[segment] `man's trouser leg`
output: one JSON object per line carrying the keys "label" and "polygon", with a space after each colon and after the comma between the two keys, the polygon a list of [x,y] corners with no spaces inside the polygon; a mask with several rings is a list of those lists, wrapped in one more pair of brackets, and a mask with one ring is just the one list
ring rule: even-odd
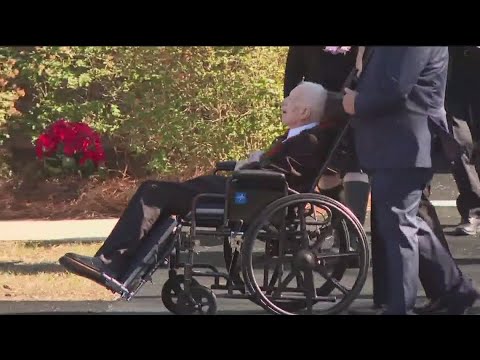
{"label": "man's trouser leg", "polygon": [[455,162],[452,168],[452,173],[456,182],[459,193],[457,200],[457,207],[463,222],[467,222],[470,216],[477,215],[480,219],[480,181],[479,176],[474,164],[471,163],[473,151],[473,141],[471,131],[467,120],[471,111],[470,111],[467,105],[461,112],[459,108],[453,112],[446,115],[452,130],[455,140],[466,149],[466,152],[459,161]]}
{"label": "man's trouser leg", "polygon": [[167,217],[173,214],[178,215],[185,215],[190,211],[193,198],[200,193],[225,193],[226,178],[219,176],[204,176],[181,183],[157,181],[146,181],[137,190],[113,230],[95,256],[101,256],[111,262],[112,271],[121,272],[125,265],[134,254],[136,249],[155,223],[162,217]]}
{"label": "man's trouser leg", "polygon": [[[427,297],[432,300],[436,300],[445,295],[459,288],[460,284],[464,283],[463,275],[453,258],[436,211],[429,199],[430,195],[430,186],[423,191],[419,212],[419,217],[424,221],[420,223],[418,235],[419,247],[419,277]],[[465,283],[466,288],[471,289],[470,284]]]}
{"label": "man's trouser leg", "polygon": [[383,241],[379,238],[379,234],[376,223],[376,208],[374,199],[372,199],[371,208],[371,245],[372,267],[373,297],[374,306],[379,306],[386,305],[388,300],[388,286],[387,279],[385,275],[386,267],[386,252]]}
{"label": "man's trouser leg", "polygon": [[[423,192],[421,201],[420,203],[418,216],[425,221],[425,222],[439,241],[441,245],[450,256],[451,258],[451,253],[435,208],[431,203],[429,199],[430,195],[430,184]],[[426,257],[420,251],[419,274],[420,281],[425,291],[426,297],[432,301],[436,300],[444,294],[445,288],[451,287],[449,286],[453,283],[446,278],[444,282],[444,286],[437,286],[430,281],[430,273],[428,265],[428,258]],[[422,236],[429,236],[429,232],[419,231],[419,245],[422,245],[424,241],[432,241],[430,240],[424,240]],[[455,284],[456,278],[450,278]]]}
{"label": "man's trouser leg", "polygon": [[376,170],[372,175],[372,197],[375,208],[375,225],[378,236],[374,239],[380,242],[384,248],[385,260],[385,281],[388,286],[387,303],[387,314],[405,314],[414,307],[418,286],[419,255],[417,233],[418,229],[417,216],[422,192],[427,184],[429,172],[423,169],[392,170]]}
{"label": "man's trouser leg", "polygon": [[420,268],[431,289],[441,296],[452,294],[457,297],[472,291],[470,284],[465,280],[446,247],[440,241],[432,229],[418,214],[422,193],[426,185],[433,178],[430,169],[409,169],[407,170],[384,170],[375,172],[372,183],[372,195],[378,203],[376,221],[380,234],[380,238],[384,243],[386,251],[386,275],[388,286],[388,314],[404,314],[412,309],[415,302],[418,284],[418,273]]}
{"label": "man's trouser leg", "polygon": [[367,210],[370,191],[370,187],[369,178],[367,174],[359,172],[349,172],[343,177],[344,195],[344,203],[355,215],[363,226],[365,223]]}
{"label": "man's trouser leg", "polygon": [[333,166],[342,169],[343,176],[344,196],[344,204],[353,212],[363,226],[365,223],[369,197],[370,193],[370,185],[368,175],[362,171],[360,164],[356,155],[355,142],[353,135],[353,129],[350,128],[344,138],[339,148],[337,149],[332,162]]}
{"label": "man's trouser leg", "polygon": [[[376,228],[375,217],[375,206],[372,202],[371,221],[371,236],[372,262],[373,292],[374,304],[378,306],[387,303],[388,286],[385,275],[386,264],[385,266],[386,256],[383,242],[378,238],[379,234]],[[424,220],[427,225],[438,239],[448,254],[451,254],[442,227],[435,209],[429,200],[430,192],[430,186],[427,186],[423,192],[419,207],[418,217]],[[436,300],[443,295],[445,290],[452,282],[446,279],[444,282],[445,286],[438,287],[430,281],[430,276],[428,264],[428,259],[420,252],[419,265],[419,275],[420,281],[428,299],[432,300]],[[419,235],[419,245],[422,240],[423,231]],[[453,283],[458,283],[457,279],[453,278]]]}

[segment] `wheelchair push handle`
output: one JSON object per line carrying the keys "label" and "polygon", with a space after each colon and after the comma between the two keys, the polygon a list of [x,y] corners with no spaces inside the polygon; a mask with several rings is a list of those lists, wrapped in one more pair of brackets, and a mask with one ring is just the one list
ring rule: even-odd
{"label": "wheelchair push handle", "polygon": [[235,170],[235,167],[237,163],[237,161],[223,161],[221,162],[217,162],[216,165],[214,172],[214,174],[215,174],[221,171],[225,171],[230,172]]}

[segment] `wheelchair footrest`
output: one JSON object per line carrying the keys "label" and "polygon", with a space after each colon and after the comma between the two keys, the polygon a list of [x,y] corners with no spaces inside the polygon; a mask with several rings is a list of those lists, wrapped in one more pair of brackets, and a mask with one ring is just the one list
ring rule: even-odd
{"label": "wheelchair footrest", "polygon": [[117,280],[104,273],[102,273],[102,277],[104,280],[105,286],[107,289],[119,294],[123,297],[126,297],[130,295],[130,293],[128,289],[121,283]]}
{"label": "wheelchair footrest", "polygon": [[155,225],[154,227],[143,241],[142,244],[136,252],[134,257],[131,262],[129,268],[124,274],[121,279],[129,290],[136,285],[141,278],[151,272],[152,268],[155,269],[164,264],[166,259],[173,249],[175,242],[175,237],[174,233],[178,223],[174,220],[169,218],[169,219],[160,223]]}

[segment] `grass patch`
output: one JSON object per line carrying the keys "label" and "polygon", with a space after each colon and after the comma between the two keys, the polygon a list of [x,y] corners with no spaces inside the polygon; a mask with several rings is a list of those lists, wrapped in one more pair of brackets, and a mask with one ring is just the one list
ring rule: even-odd
{"label": "grass patch", "polygon": [[105,300],[110,301],[115,300],[117,296],[94,282],[65,271],[63,267],[58,263],[58,259],[67,252],[72,252],[84,255],[91,256],[99,249],[99,243],[59,244],[45,244],[33,242],[5,242],[0,244],[0,301],[7,301],[36,300],[40,301]]}

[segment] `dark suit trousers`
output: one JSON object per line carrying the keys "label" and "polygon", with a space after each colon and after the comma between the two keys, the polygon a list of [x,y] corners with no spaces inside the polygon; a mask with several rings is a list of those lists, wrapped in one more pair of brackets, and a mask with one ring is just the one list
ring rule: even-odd
{"label": "dark suit trousers", "polygon": [[479,140],[480,134],[475,133],[479,130],[474,126],[478,126],[477,122],[480,121],[480,106],[477,104],[473,105],[457,103],[450,106],[449,112],[447,114],[447,119],[451,128],[454,137],[460,145],[466,149],[466,152],[459,161],[455,162],[452,169],[452,173],[456,182],[459,191],[459,195],[457,199],[457,208],[464,222],[471,216],[480,218],[480,182],[479,175],[475,166],[472,162],[474,140]]}
{"label": "dark suit trousers", "polygon": [[428,169],[389,169],[372,172],[372,196],[374,217],[372,221],[372,244],[375,297],[376,303],[385,303],[388,307],[387,314],[404,314],[411,310],[415,303],[418,287],[419,274],[431,296],[437,297],[447,295],[453,292],[460,293],[470,291],[470,285],[466,282],[451,255],[445,241],[439,233],[438,220],[433,207],[424,205],[420,212],[420,207],[423,192],[432,178],[432,172]]}
{"label": "dark suit trousers", "polygon": [[95,256],[103,255],[109,262],[110,269],[117,273],[121,273],[134,255],[136,250],[155,223],[172,215],[186,215],[191,209],[193,198],[200,193],[225,193],[226,177],[218,176],[203,176],[181,183],[157,181],[146,181],[137,189],[113,230]]}
{"label": "dark suit trousers", "polygon": [[[387,287],[384,274],[385,264],[385,258],[383,242],[378,239],[379,235],[376,229],[375,205],[372,201],[371,218],[371,227],[373,275],[374,303],[378,305],[387,304]],[[446,251],[451,254],[449,247],[435,208],[430,201],[430,184],[423,191],[419,206],[418,217],[424,220],[443,246]],[[425,291],[426,297],[429,299],[435,300],[442,296],[445,288],[449,285],[437,286],[430,281],[427,262],[420,253],[419,264],[419,276],[421,284]],[[458,279],[452,278],[453,283],[457,283]]]}

